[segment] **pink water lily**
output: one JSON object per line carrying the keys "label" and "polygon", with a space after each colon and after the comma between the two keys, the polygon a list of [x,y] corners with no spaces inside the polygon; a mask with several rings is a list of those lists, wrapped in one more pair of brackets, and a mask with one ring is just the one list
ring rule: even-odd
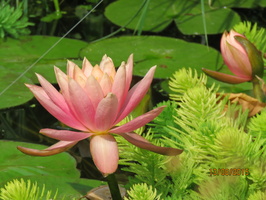
{"label": "pink water lily", "polygon": [[33,93],[36,98],[48,112],[60,121],[70,127],[76,129],[76,131],[65,130],[43,129],[39,133],[61,141],[44,150],[39,150],[22,147],[18,147],[19,150],[26,154],[38,156],[47,156],[56,154],[67,150],[73,146],[79,141],[90,137],[90,149],[93,160],[98,169],[105,175],[115,172],[117,168],[119,157],[117,144],[113,134],[116,134],[121,136],[131,143],[141,148],[165,155],[175,155],[180,154],[182,150],[172,148],[155,146],[133,131],[143,126],[152,120],[162,112],[164,106],[157,108],[146,113],[121,126],[114,126],[126,117],[140,102],[150,87],[156,67],[152,67],[147,73],[144,78],[129,90],[132,78],[133,62],[133,56],[131,55],[126,64],[124,61],[116,72],[112,59],[105,55],[100,64],[93,67],[89,61],[85,58],[81,70],[77,65],[68,60],[67,69],[67,74],[63,73],[59,68],[55,67],[55,73],[58,84],[60,88],[60,92],[55,89],[45,78],[38,74],[37,76],[41,86],[25,84]]}
{"label": "pink water lily", "polygon": [[222,36],[220,47],[221,47],[221,51],[224,62],[228,67],[229,69],[234,75],[231,75],[206,69],[202,69],[205,73],[215,79],[228,83],[235,84],[254,80],[255,75],[262,76],[263,74],[263,62],[261,54],[251,42],[243,35],[232,30],[229,33],[225,32]]}

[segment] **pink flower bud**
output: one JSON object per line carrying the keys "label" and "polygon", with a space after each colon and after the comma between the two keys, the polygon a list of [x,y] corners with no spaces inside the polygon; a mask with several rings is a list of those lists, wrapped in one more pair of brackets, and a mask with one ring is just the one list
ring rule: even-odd
{"label": "pink flower bud", "polygon": [[205,69],[202,70],[211,77],[223,82],[235,84],[250,81],[254,79],[256,75],[262,78],[263,74],[263,62],[261,53],[256,48],[245,36],[238,33],[232,30],[229,33],[224,31],[221,41],[221,52],[225,63],[234,75],[230,75]]}

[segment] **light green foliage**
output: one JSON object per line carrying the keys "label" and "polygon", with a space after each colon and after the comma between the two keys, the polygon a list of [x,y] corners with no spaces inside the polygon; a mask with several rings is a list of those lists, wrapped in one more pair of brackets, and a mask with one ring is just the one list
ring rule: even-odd
{"label": "light green foliage", "polygon": [[[246,22],[242,22],[234,26],[233,29],[238,32],[246,36],[249,41],[255,45],[258,50],[260,50],[264,55],[266,52],[266,29],[264,28],[258,28],[257,24],[256,23],[252,25],[250,21],[249,23],[248,21]],[[266,64],[266,60],[263,56],[264,64]]]}
{"label": "light green foliage", "polygon": [[46,191],[45,189],[45,185],[43,185],[42,189],[38,186],[36,182],[34,183],[33,183],[29,180],[27,180],[27,182],[22,179],[20,180],[14,179],[14,180],[7,183],[4,187],[0,189],[0,199],[3,200],[55,200],[57,195],[57,191],[53,197],[52,196],[52,191]]}
{"label": "light green foliage", "polygon": [[203,74],[201,74],[198,78],[198,75],[196,71],[192,71],[192,70],[190,67],[188,70],[184,68],[182,68],[174,73],[173,77],[170,78],[169,86],[172,91],[174,91],[174,93],[172,94],[170,94],[171,99],[175,100],[176,101],[180,101],[184,93],[190,88],[201,85],[206,85],[207,81],[207,76]]}
{"label": "light green foliage", "polygon": [[249,196],[248,200],[262,200],[266,199],[266,192],[256,191],[258,192],[255,192]]}
{"label": "light green foliage", "polygon": [[[136,173],[135,177],[129,177],[131,180],[128,186],[129,187],[136,183],[144,182],[153,187],[154,188],[161,188],[163,193],[163,191],[167,192],[169,187],[167,177],[167,172],[165,164],[166,159],[163,155],[159,155],[154,153],[137,147],[131,144],[126,141],[121,137],[116,137],[119,144],[119,154],[121,158],[119,161],[120,164],[128,166],[122,170]],[[145,137],[148,141],[152,139],[152,135],[151,136],[149,132]],[[157,145],[161,145],[157,142],[153,142]],[[138,162],[131,162],[136,161]]]}
{"label": "light green foliage", "polygon": [[28,22],[28,18],[25,16],[23,16],[22,7],[21,9],[22,5],[21,3],[17,8],[11,7],[8,3],[8,1],[6,2],[2,0],[0,2],[0,38],[3,38],[7,36],[11,36],[15,38],[17,38],[21,35],[26,35],[30,33],[30,32],[26,27],[30,25],[33,25],[33,23]]}
{"label": "light green foliage", "polygon": [[[135,173],[135,176],[129,180],[129,187],[143,182],[155,189],[161,195],[161,199],[197,199],[204,200],[247,199],[254,195],[263,196],[258,191],[265,191],[266,187],[266,141],[264,127],[266,112],[264,111],[259,115],[248,120],[248,111],[243,112],[240,106],[228,103],[227,98],[221,99],[221,94],[217,95],[218,88],[214,85],[210,88],[206,88],[207,79],[205,75],[199,75],[191,70],[182,69],[175,73],[169,84],[174,93],[170,95],[173,101],[165,102],[159,104],[168,106],[159,117],[155,119],[151,129],[145,136],[148,140],[160,145],[183,149],[184,151],[181,155],[172,157],[163,156],[131,146],[120,140],[120,147],[122,164],[127,165],[123,170]],[[236,175],[232,169],[242,169],[241,174]],[[217,170],[216,175],[213,169]],[[226,173],[225,169],[229,169]]]}
{"label": "light green foliage", "polygon": [[260,115],[257,115],[252,118],[251,119],[248,125],[248,127],[250,134],[251,134],[255,137],[259,135],[260,133],[261,135],[261,137],[266,138],[266,122],[265,124],[266,118],[266,111],[265,109],[261,111]]}
{"label": "light green foliage", "polygon": [[129,196],[129,198],[125,197],[125,200],[160,200],[160,195],[157,195],[157,191],[150,186],[149,186],[145,183],[140,183],[142,184],[137,184],[133,185],[131,189],[127,192]]}
{"label": "light green foliage", "polygon": [[200,198],[206,200],[236,200],[241,199],[241,200],[246,198],[246,196],[245,192],[247,191],[248,187],[247,181],[243,178],[239,177],[232,177],[234,176],[228,177],[224,176],[220,176],[218,177],[210,177],[206,180],[202,182],[198,189],[200,194]]}

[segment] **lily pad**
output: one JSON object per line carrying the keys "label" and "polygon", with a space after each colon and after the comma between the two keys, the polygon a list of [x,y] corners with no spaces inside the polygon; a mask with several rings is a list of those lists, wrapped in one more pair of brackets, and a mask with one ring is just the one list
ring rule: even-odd
{"label": "lily pad", "polygon": [[[205,18],[206,28],[207,34],[215,34],[225,32],[223,31],[228,30],[231,28],[236,24],[240,22],[240,17],[234,12],[230,9],[225,7],[220,9],[214,9],[209,6],[205,8]],[[174,20],[179,30],[183,33],[189,35],[193,35],[204,34],[205,32],[202,17],[201,7],[197,6],[196,6],[190,10],[189,14],[184,15],[179,17],[176,17]]]}
{"label": "lily pad", "polygon": [[260,0],[262,1],[246,0],[215,0],[210,2],[212,8],[213,7],[230,7],[247,8],[254,8],[259,6],[264,7],[266,6],[266,1]]}
{"label": "lily pad", "polygon": [[86,56],[94,64],[99,63],[103,55],[106,54],[111,57],[117,67],[123,61],[127,60],[128,56],[132,53],[134,54],[134,75],[140,76],[144,76],[151,67],[157,65],[155,76],[155,78],[169,78],[177,70],[183,67],[189,68],[188,67],[197,69],[200,73],[202,67],[214,70],[222,65],[222,59],[220,53],[215,49],[198,44],[186,42],[182,40],[165,37],[153,36],[127,36],[121,37],[113,38],[90,44],[79,52],[81,57]]}
{"label": "lily pad", "polygon": [[9,181],[22,178],[25,180],[29,179],[34,182],[37,181],[38,185],[42,186],[44,183],[47,190],[51,190],[55,192],[57,188],[59,197],[72,197],[65,199],[70,199],[74,197],[80,197],[86,193],[93,188],[103,184],[103,182],[95,180],[84,179],[80,179],[80,174],[76,167],[76,160],[67,153],[61,153],[53,156],[45,157],[35,157],[26,155],[17,150],[16,146],[23,146],[31,148],[43,149],[47,146],[20,142],[6,141],[1,140],[0,143],[0,147],[2,150],[0,161],[0,187],[2,187]]}
{"label": "lily pad", "polygon": [[[120,26],[135,30],[141,26],[142,30],[146,31],[159,32],[165,29],[173,20],[182,33],[187,34],[205,34],[205,31],[203,27],[201,1],[196,1],[180,0],[176,1],[172,0],[152,0],[148,1],[138,0],[133,1],[129,0],[120,0],[112,3],[105,9],[105,16],[112,22]],[[213,34],[222,33],[224,30],[229,29],[241,20],[238,14],[229,8],[211,6],[205,1],[204,9],[205,11],[205,19],[207,30],[207,34]],[[142,7],[147,7],[147,9],[143,9]]]}
{"label": "lily pad", "polygon": [[[0,109],[20,105],[30,100],[33,96],[29,90],[24,85],[24,83],[36,83],[38,82],[35,75],[37,73],[44,75],[50,82],[54,83],[56,82],[54,74],[53,66],[56,65],[64,70],[66,69],[66,65],[67,59],[75,60],[80,58],[78,56],[79,50],[87,45],[87,43],[82,41],[70,39],[62,39],[57,45],[53,47],[59,40],[59,37],[40,36],[27,36],[19,38],[20,40],[9,38],[5,41],[0,42],[0,80],[1,78],[0,87]],[[51,50],[46,55],[45,52],[51,48]]]}

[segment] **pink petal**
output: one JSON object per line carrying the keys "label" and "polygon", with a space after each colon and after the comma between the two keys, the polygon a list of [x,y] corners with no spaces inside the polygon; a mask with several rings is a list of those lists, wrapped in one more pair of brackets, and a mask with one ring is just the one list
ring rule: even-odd
{"label": "pink petal", "polygon": [[112,91],[112,83],[109,76],[105,73],[102,77],[100,83],[100,85],[102,89],[104,96],[105,96]]}
{"label": "pink petal", "polygon": [[49,83],[45,78],[38,74],[36,74],[41,85],[45,92],[49,97],[55,104],[56,105],[66,112],[69,112],[69,109],[62,94],[57,91],[52,84]]}
{"label": "pink petal", "polygon": [[104,55],[100,64],[100,69],[104,72],[102,73],[107,73],[109,77],[110,76],[113,80],[116,74],[116,72],[114,64],[111,58],[109,57],[106,56],[108,55]]}
{"label": "pink petal", "polygon": [[74,71],[76,64],[74,62],[67,60],[67,75],[72,78],[74,78]]}
{"label": "pink petal", "polygon": [[145,125],[156,117],[162,112],[165,107],[166,106],[161,106],[146,113],[140,116],[121,126],[112,129],[108,132],[113,133],[119,134],[121,133],[130,132],[135,130]]}
{"label": "pink petal", "polygon": [[125,67],[126,69],[126,86],[125,90],[127,91],[129,90],[132,79],[133,65],[133,54],[131,54],[128,59]]}
{"label": "pink petal", "polygon": [[115,124],[117,123],[126,117],[139,103],[143,98],[147,92],[149,88],[152,81],[153,77],[156,67],[155,66],[150,69],[142,80],[135,85],[134,86],[129,92],[127,96],[123,107],[122,108],[118,118],[115,123]]}
{"label": "pink petal", "polygon": [[65,141],[61,141],[57,143],[46,149],[42,150],[33,149],[19,146],[18,145],[17,149],[24,153],[28,155],[35,156],[48,156],[53,155],[66,151],[76,144],[78,142],[76,141],[67,142]]}
{"label": "pink petal", "polygon": [[234,74],[243,78],[247,78],[247,77],[251,76],[252,71],[250,62],[246,51],[242,45],[235,39],[235,36],[244,37],[244,36],[234,31],[230,31],[230,33],[225,32],[222,36],[220,45],[221,47],[221,52],[225,63],[228,67]]}
{"label": "pink petal", "polygon": [[91,101],[93,105],[95,110],[96,110],[97,107],[99,103],[104,97],[104,95],[101,87],[97,80],[93,77],[95,76],[89,76],[86,83],[85,88],[84,88]]}
{"label": "pink petal", "polygon": [[91,73],[96,79],[99,83],[100,82],[104,73],[102,71],[98,65],[95,65],[93,68],[92,72]]}
{"label": "pink petal", "polygon": [[118,135],[120,135],[126,139],[127,141],[140,148],[147,150],[164,155],[172,156],[181,154],[183,151],[183,150],[167,147],[162,147],[156,146],[152,144],[144,138],[141,136],[135,133],[122,133]]}
{"label": "pink petal", "polygon": [[54,103],[48,96],[45,92],[43,88],[38,86],[25,84],[33,93],[36,98],[45,109],[52,115],[60,121],[65,124],[73,128],[80,130],[86,131],[88,129],[82,125],[71,113],[66,110],[63,110]]}
{"label": "pink petal", "polygon": [[54,69],[57,81],[58,84],[62,93],[68,93],[68,78],[66,74],[62,72],[59,68],[55,67],[54,68]]}
{"label": "pink petal", "polygon": [[84,57],[82,66],[82,70],[86,77],[89,77],[91,75],[93,68],[93,67],[89,61]]}
{"label": "pink petal", "polygon": [[252,69],[251,64],[248,57],[247,53],[244,54],[238,50],[238,49],[233,46],[229,44],[228,45],[228,51],[224,52],[224,58],[223,56],[226,65],[227,65],[230,70],[231,71],[238,76],[244,78],[251,77],[252,75]]}
{"label": "pink petal", "polygon": [[95,131],[99,132],[108,130],[112,127],[117,115],[118,111],[118,102],[117,98],[114,94],[110,93],[109,93],[99,104],[96,111],[95,119],[95,123],[96,127],[97,127]]}
{"label": "pink petal", "polygon": [[93,105],[87,94],[74,79],[70,79],[69,84],[69,105],[75,115],[76,118],[79,119],[80,122],[90,130],[94,130],[95,126],[94,125],[94,120],[95,110]]}
{"label": "pink petal", "polygon": [[205,74],[217,80],[227,83],[233,84],[237,84],[249,81],[252,79],[250,78],[244,78],[236,76],[230,75],[215,71],[209,70],[204,68],[201,70],[203,70]]}
{"label": "pink petal", "polygon": [[118,166],[118,162],[119,158],[118,153],[118,149],[116,141],[114,137],[108,134],[106,135],[100,135],[92,136],[90,142],[90,149],[93,160],[96,166],[101,173],[105,176],[107,176],[107,175],[115,172]]}
{"label": "pink petal", "polygon": [[87,138],[91,136],[93,133],[80,132],[65,130],[46,129],[45,129],[41,129],[40,132],[41,133],[44,135],[57,140],[70,141],[79,141]]}
{"label": "pink petal", "polygon": [[127,93],[126,88],[126,71],[124,66],[123,65],[119,67],[114,80],[112,88],[112,93],[115,94],[118,100],[119,108],[121,108],[123,101],[124,103],[125,93]]}
{"label": "pink petal", "polygon": [[75,65],[74,69],[74,73],[73,77],[74,75],[74,80],[76,80],[83,89],[85,87],[85,85],[87,78],[84,74],[82,70],[76,65]]}

